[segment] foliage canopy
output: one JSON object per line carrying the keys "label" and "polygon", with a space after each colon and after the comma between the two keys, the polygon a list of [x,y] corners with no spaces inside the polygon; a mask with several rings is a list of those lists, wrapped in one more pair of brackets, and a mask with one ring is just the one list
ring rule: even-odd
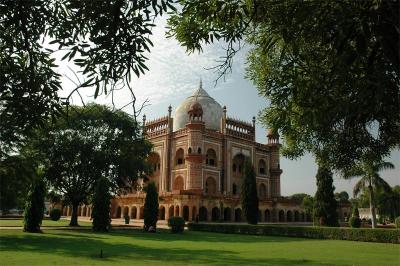
{"label": "foliage canopy", "polygon": [[348,179],[357,177],[361,177],[359,181],[356,184],[353,190],[354,196],[356,196],[363,191],[367,191],[369,195],[370,208],[372,220],[372,227],[375,228],[377,224],[376,223],[376,212],[375,210],[376,202],[375,198],[377,189],[381,189],[387,193],[391,193],[391,188],[389,184],[379,175],[379,172],[386,169],[394,169],[394,165],[391,163],[382,161],[377,163],[369,161],[365,161],[359,165],[354,167],[343,174],[344,179]]}
{"label": "foliage canopy", "polygon": [[100,1],[50,0],[37,0],[23,1],[5,0],[0,3],[0,121],[0,131],[1,157],[14,149],[15,145],[23,141],[32,129],[43,125],[49,117],[54,117],[61,109],[57,93],[61,88],[60,74],[57,74],[56,53],[62,53],[62,61],[72,61],[85,78],[71,93],[76,92],[79,88],[94,87],[94,98],[102,93],[106,94],[113,90],[117,82],[122,82],[132,93],[133,103],[136,99],[129,84],[132,71],[137,77],[148,69],[145,63],[147,59],[146,54],[153,45],[150,39],[152,32],[153,22],[156,17],[174,8],[171,0],[140,0],[134,1],[122,0]]}
{"label": "foliage canopy", "polygon": [[25,204],[26,196],[28,193],[30,184],[38,177],[36,169],[37,165],[30,157],[30,156],[24,153],[17,155],[13,155],[6,158],[0,163],[0,207],[3,213],[7,213],[11,209],[16,207],[19,208],[23,208]]}
{"label": "foliage canopy", "polygon": [[228,44],[224,62],[220,66],[223,75],[231,66],[231,61],[244,40],[252,46],[247,58],[248,63],[247,76],[257,86],[259,93],[269,101],[270,105],[260,113],[261,121],[283,135],[284,140],[282,151],[288,158],[296,158],[308,151],[329,164],[334,169],[349,169],[367,157],[377,161],[390,153],[391,149],[400,144],[400,66],[399,39],[400,33],[398,29],[399,13],[399,1],[391,0],[340,1],[254,0],[225,1],[215,0],[204,1],[188,0],[180,0],[181,7],[169,18],[169,36],[174,37],[190,52],[201,51],[204,45],[221,40]]}
{"label": "foliage canopy", "polygon": [[45,176],[54,191],[63,195],[64,203],[72,205],[72,212],[71,225],[77,225],[77,209],[80,204],[88,202],[89,196],[93,194],[98,179],[104,177],[108,179],[113,193],[119,193],[134,187],[138,178],[144,178],[149,171],[149,167],[145,160],[151,149],[151,144],[144,140],[141,134],[139,125],[128,115],[121,111],[113,111],[103,105],[91,104],[84,107],[72,106],[66,115],[51,123],[38,132],[36,138],[32,139],[30,144],[38,151],[45,168]]}

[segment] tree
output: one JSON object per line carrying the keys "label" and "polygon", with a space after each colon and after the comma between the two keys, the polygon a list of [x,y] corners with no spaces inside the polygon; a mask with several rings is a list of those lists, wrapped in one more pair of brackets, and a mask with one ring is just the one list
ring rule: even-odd
{"label": "tree", "polygon": [[359,214],[358,207],[356,204],[354,207],[353,205],[352,216],[353,217],[355,217],[360,218]]}
{"label": "tree", "polygon": [[389,220],[394,221],[396,217],[400,216],[400,186],[395,186],[389,192],[381,189],[380,190],[379,189],[376,197],[377,207],[377,211],[380,217],[384,218],[388,218]]}
{"label": "tree", "polygon": [[104,177],[98,179],[94,194],[93,195],[92,204],[93,210],[91,216],[93,220],[93,225],[92,227],[94,231],[105,232],[109,231],[111,224],[110,210],[111,198],[110,183],[108,179]]}
{"label": "tree", "polygon": [[314,199],[314,220],[318,225],[323,226],[327,226],[334,227],[339,226],[338,221],[337,207],[337,203],[334,197],[334,189],[333,183],[332,172],[325,166],[320,165],[316,176],[317,182],[317,190]]}
{"label": "tree", "polygon": [[153,23],[155,18],[174,8],[172,4],[173,0],[141,0],[135,1],[121,0],[99,1],[49,0],[40,0],[20,1],[6,0],[1,2],[0,17],[0,85],[0,155],[0,159],[13,152],[17,145],[23,143],[33,129],[44,125],[48,118],[58,116],[61,110],[60,101],[57,93],[61,88],[61,82],[55,62],[57,54],[63,53],[62,61],[72,61],[83,76],[83,81],[78,84],[71,93],[75,93],[81,88],[93,87],[94,97],[112,92],[117,85],[123,83],[132,93],[132,102],[136,100],[130,82],[132,72],[138,77],[148,69],[145,63],[147,59],[145,53],[150,52]]}
{"label": "tree", "polygon": [[311,196],[307,195],[302,199],[301,206],[305,211],[307,217],[312,217],[314,210],[314,198]]}
{"label": "tree", "polygon": [[301,202],[305,199],[303,198],[310,197],[308,194],[302,193],[297,193],[295,194],[294,194],[288,197],[289,199],[299,202]]}
{"label": "tree", "polygon": [[95,104],[91,104],[84,107],[71,106],[67,115],[58,119],[38,132],[36,138],[31,140],[31,145],[39,151],[44,167],[45,176],[54,191],[63,195],[64,203],[72,205],[71,226],[77,226],[78,206],[84,203],[88,203],[89,196],[93,194],[98,179],[104,177],[108,179],[113,193],[118,193],[126,191],[136,184],[137,178],[144,178],[149,169],[146,159],[151,149],[151,144],[142,137],[139,124],[132,119],[129,115],[121,111],[113,111],[107,107]]}
{"label": "tree", "polygon": [[146,195],[144,207],[144,229],[145,231],[149,231],[150,227],[156,228],[157,223],[158,219],[158,209],[159,211],[158,195],[157,188],[154,182],[149,182],[145,189]]}
{"label": "tree", "polygon": [[391,191],[390,185],[388,185],[386,181],[380,177],[379,172],[386,169],[394,169],[394,165],[392,163],[383,161],[377,163],[366,160],[365,159],[364,163],[354,167],[343,174],[344,179],[348,179],[357,177],[361,177],[354,187],[353,192],[354,196],[356,196],[362,191],[368,191],[369,195],[370,208],[372,220],[372,228],[376,228],[377,222],[376,224],[375,197],[376,189],[380,188],[387,192]]}
{"label": "tree", "polygon": [[15,208],[23,208],[25,204],[26,196],[30,188],[30,185],[37,176],[36,168],[36,164],[25,154],[16,154],[18,155],[13,155],[6,158],[0,163],[0,208],[3,213],[7,213],[10,209]]}
{"label": "tree", "polygon": [[349,201],[349,196],[347,192],[345,191],[343,191],[339,193],[335,193],[335,199],[340,203],[348,203]]}
{"label": "tree", "polygon": [[331,169],[346,170],[359,163],[365,156],[374,156],[376,161],[383,157],[400,144],[400,55],[397,50],[400,33],[398,29],[399,13],[399,1],[368,0],[362,1],[325,1],[267,0],[211,1],[181,0],[181,6],[169,19],[169,36],[174,37],[190,52],[201,51],[205,44],[224,40],[227,44],[227,52],[218,68],[223,76],[230,69],[233,57],[245,41],[252,45],[247,57],[247,76],[257,87],[260,94],[268,99],[268,107],[259,114],[262,123],[272,128],[275,133],[280,132],[284,140],[281,151],[289,158],[297,158],[307,152],[313,153],[317,158],[329,164]]}
{"label": "tree", "polygon": [[251,224],[257,224],[258,220],[258,214],[259,200],[257,195],[256,176],[254,168],[249,159],[245,159],[244,165],[242,190],[241,193],[241,203],[244,214],[248,223]]}
{"label": "tree", "polygon": [[46,186],[44,180],[40,178],[40,179],[33,181],[33,182],[27,195],[25,208],[24,213],[24,231],[29,232],[41,232],[40,227],[43,219],[45,207],[44,201],[46,193]]}

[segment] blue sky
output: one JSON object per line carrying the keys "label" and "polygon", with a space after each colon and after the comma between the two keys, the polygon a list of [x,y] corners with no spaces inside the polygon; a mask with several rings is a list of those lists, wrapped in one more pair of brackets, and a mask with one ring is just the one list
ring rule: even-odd
{"label": "blue sky", "polygon": [[[216,61],[224,54],[223,43],[206,46],[203,53],[188,55],[183,47],[179,46],[176,40],[165,38],[165,27],[166,23],[165,18],[157,21],[157,26],[154,30],[151,38],[154,44],[147,63],[150,70],[143,76],[133,80],[132,85],[139,104],[148,98],[150,104],[143,111],[150,120],[167,114],[167,109],[170,104],[174,111],[181,101],[190,95],[199,85],[200,77],[203,81],[203,88],[223,106],[227,106],[227,115],[244,120],[251,121],[252,116],[257,116],[258,112],[267,106],[267,100],[259,96],[255,87],[250,81],[245,79],[246,56],[247,46],[235,56],[232,72],[221,79],[215,84],[218,74],[206,69],[217,65]],[[316,189],[315,176],[317,169],[313,156],[307,155],[298,160],[292,161],[281,157],[281,167],[283,171],[281,178],[281,189],[282,195],[290,195],[296,193],[303,193],[314,194]],[[400,153],[397,149],[387,160],[395,163],[396,169],[382,172],[382,176],[392,185],[400,185]],[[334,182],[337,191],[347,191],[350,195],[356,180],[346,181],[335,175]],[[114,100],[116,107],[122,107],[130,101],[128,90],[120,90],[115,93]],[[266,129],[257,120],[256,129],[257,142],[266,143]],[[59,94],[65,97],[74,86],[70,79],[63,77],[63,91]],[[64,62],[60,62],[60,73],[76,81],[71,71],[66,66]],[[82,93],[86,102],[93,101],[91,89]],[[111,97],[101,97],[95,100],[99,103],[111,104]],[[73,99],[75,104],[80,104],[77,95]],[[125,111],[131,111],[128,106]]]}

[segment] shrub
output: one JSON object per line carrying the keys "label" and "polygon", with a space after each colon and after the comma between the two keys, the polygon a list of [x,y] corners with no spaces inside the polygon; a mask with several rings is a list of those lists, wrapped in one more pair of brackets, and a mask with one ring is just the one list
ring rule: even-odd
{"label": "shrub", "polygon": [[396,228],[400,228],[400,216],[396,218],[395,221]]}
{"label": "shrub", "polygon": [[222,233],[247,234],[252,235],[265,235],[274,236],[297,237],[319,239],[328,239],[345,240],[371,242],[394,243],[400,243],[400,230],[396,229],[381,229],[359,228],[346,228],[324,227],[289,226],[267,225],[255,225],[233,224],[214,224],[192,223],[188,223],[189,230],[198,231],[202,231]]}
{"label": "shrub", "polygon": [[144,230],[148,232],[150,227],[156,228],[156,226],[158,219],[158,211],[159,207],[158,198],[157,188],[154,182],[151,182],[147,185],[146,190],[146,195],[144,207]]}
{"label": "shrub", "polygon": [[181,217],[173,216],[169,218],[168,222],[168,226],[171,227],[171,232],[176,233],[180,233],[184,231],[184,227],[185,223],[184,219]]}
{"label": "shrub", "polygon": [[361,219],[358,217],[353,216],[353,218],[352,216],[349,220],[349,226],[353,228],[360,228],[361,224]]}
{"label": "shrub", "polygon": [[109,182],[106,178],[102,177],[97,182],[92,202],[93,210],[91,215],[93,219],[93,224],[92,228],[94,231],[105,232],[109,230],[111,226],[110,207],[111,194],[110,193],[110,186]]}
{"label": "shrub", "polygon": [[125,224],[129,224],[130,220],[130,219],[129,215],[124,215]]}
{"label": "shrub", "polygon": [[40,227],[43,219],[45,207],[44,200],[45,199],[46,187],[44,181],[40,179],[33,182],[27,195],[24,212],[24,231],[29,232],[41,232]]}
{"label": "shrub", "polygon": [[61,215],[61,210],[56,208],[54,209],[52,209],[49,214],[51,219],[51,220],[56,221],[58,221],[60,219]]}

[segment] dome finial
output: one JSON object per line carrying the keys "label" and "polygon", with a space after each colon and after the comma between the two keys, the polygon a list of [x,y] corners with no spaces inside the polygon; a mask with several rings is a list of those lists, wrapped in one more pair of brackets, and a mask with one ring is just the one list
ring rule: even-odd
{"label": "dome finial", "polygon": [[202,85],[202,78],[200,78],[200,83],[199,88],[202,89],[203,88]]}

